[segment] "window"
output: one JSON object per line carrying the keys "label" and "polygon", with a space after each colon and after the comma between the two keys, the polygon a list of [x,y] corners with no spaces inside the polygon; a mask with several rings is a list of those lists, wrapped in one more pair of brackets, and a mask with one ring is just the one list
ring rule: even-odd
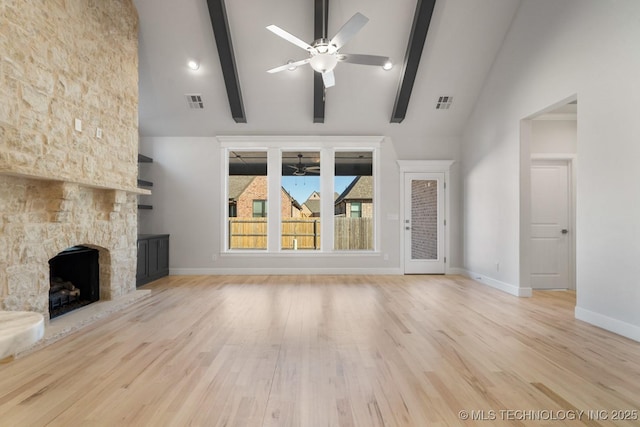
{"label": "window", "polygon": [[254,200],[253,203],[253,215],[251,215],[255,218],[263,218],[267,216],[267,211],[266,200]]}
{"label": "window", "polygon": [[362,216],[362,202],[351,202],[350,205],[350,213],[349,217],[354,218],[361,218]]}
{"label": "window", "polygon": [[268,184],[266,163],[267,151],[247,151],[233,150],[228,152],[228,169],[227,184],[228,214],[227,229],[228,237],[226,250],[233,249],[239,249],[266,250],[268,237],[266,216],[267,212],[268,192]]}
{"label": "window", "polygon": [[374,195],[375,191],[373,177],[373,151],[346,151],[335,153],[334,176],[334,189],[336,196],[335,204],[334,233],[334,250],[374,250]]}
{"label": "window", "polygon": [[320,250],[321,232],[320,228],[321,220],[321,201],[320,192],[321,178],[320,151],[283,151],[281,156],[282,160],[281,217],[281,249],[286,250]]}
{"label": "window", "polygon": [[377,191],[374,175],[376,168],[376,157],[382,137],[288,136],[280,137],[224,136],[219,138],[227,164],[221,168],[226,171],[228,205],[223,212],[225,219],[223,232],[225,236],[223,251],[260,250],[270,253],[290,252],[329,253],[336,251],[372,251],[376,249]]}

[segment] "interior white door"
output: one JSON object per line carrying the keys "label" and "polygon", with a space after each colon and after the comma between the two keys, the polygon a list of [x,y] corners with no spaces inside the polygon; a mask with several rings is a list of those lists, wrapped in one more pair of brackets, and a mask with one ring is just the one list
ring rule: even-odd
{"label": "interior white door", "polygon": [[533,161],[531,169],[531,288],[536,289],[565,289],[570,288],[569,274],[570,256],[570,239],[569,216],[570,212],[569,169],[567,161]]}
{"label": "interior white door", "polygon": [[404,173],[404,207],[403,226],[405,235],[404,262],[404,274],[444,274],[445,270],[444,245],[444,173]]}

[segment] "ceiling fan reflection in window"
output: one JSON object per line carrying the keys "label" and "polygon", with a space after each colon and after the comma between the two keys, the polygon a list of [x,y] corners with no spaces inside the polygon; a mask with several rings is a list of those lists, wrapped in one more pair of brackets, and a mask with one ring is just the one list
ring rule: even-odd
{"label": "ceiling fan reflection in window", "polygon": [[314,71],[321,73],[324,87],[328,88],[335,85],[334,69],[338,62],[342,62],[365,65],[380,66],[387,70],[392,67],[390,59],[384,56],[342,53],[338,51],[359,32],[370,19],[359,13],[355,13],[343,26],[331,40],[327,39],[326,34],[321,38],[309,44],[275,25],[270,25],[266,28],[275,34],[307,51],[309,55],[308,58],[294,62],[290,61],[286,64],[271,69],[266,72],[273,73],[294,69],[299,66],[309,64]]}
{"label": "ceiling fan reflection in window", "polygon": [[298,163],[295,165],[287,165],[288,167],[293,169],[292,175],[297,176],[304,176],[308,173],[319,174],[320,172],[320,166],[308,166],[302,163],[303,154],[298,154]]}

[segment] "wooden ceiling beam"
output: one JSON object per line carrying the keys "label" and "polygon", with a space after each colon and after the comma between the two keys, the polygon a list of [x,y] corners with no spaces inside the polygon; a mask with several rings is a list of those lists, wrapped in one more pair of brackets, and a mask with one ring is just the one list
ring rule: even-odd
{"label": "wooden ceiling beam", "polygon": [[208,8],[217,48],[232,116],[236,123],[246,123],[247,121],[245,114],[237,71],[227,17],[224,0],[207,0]]}
{"label": "wooden ceiling beam", "polygon": [[431,20],[436,0],[418,0],[403,66],[401,74],[401,82],[399,86],[395,102],[391,119],[391,123],[399,123],[403,121],[406,115],[411,94],[417,73],[421,57]]}
{"label": "wooden ceiling beam", "polygon": [[[327,37],[328,29],[328,4],[329,0],[314,0],[314,40],[325,37]],[[314,100],[313,104],[314,116],[313,123],[324,123],[325,113],[325,90],[322,75],[314,71]]]}

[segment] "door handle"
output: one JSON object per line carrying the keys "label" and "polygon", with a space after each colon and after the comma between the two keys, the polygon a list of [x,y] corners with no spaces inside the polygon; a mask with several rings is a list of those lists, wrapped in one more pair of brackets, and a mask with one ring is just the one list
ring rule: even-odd
{"label": "door handle", "polygon": [[563,234],[568,234],[568,229],[562,229],[561,232]]}

